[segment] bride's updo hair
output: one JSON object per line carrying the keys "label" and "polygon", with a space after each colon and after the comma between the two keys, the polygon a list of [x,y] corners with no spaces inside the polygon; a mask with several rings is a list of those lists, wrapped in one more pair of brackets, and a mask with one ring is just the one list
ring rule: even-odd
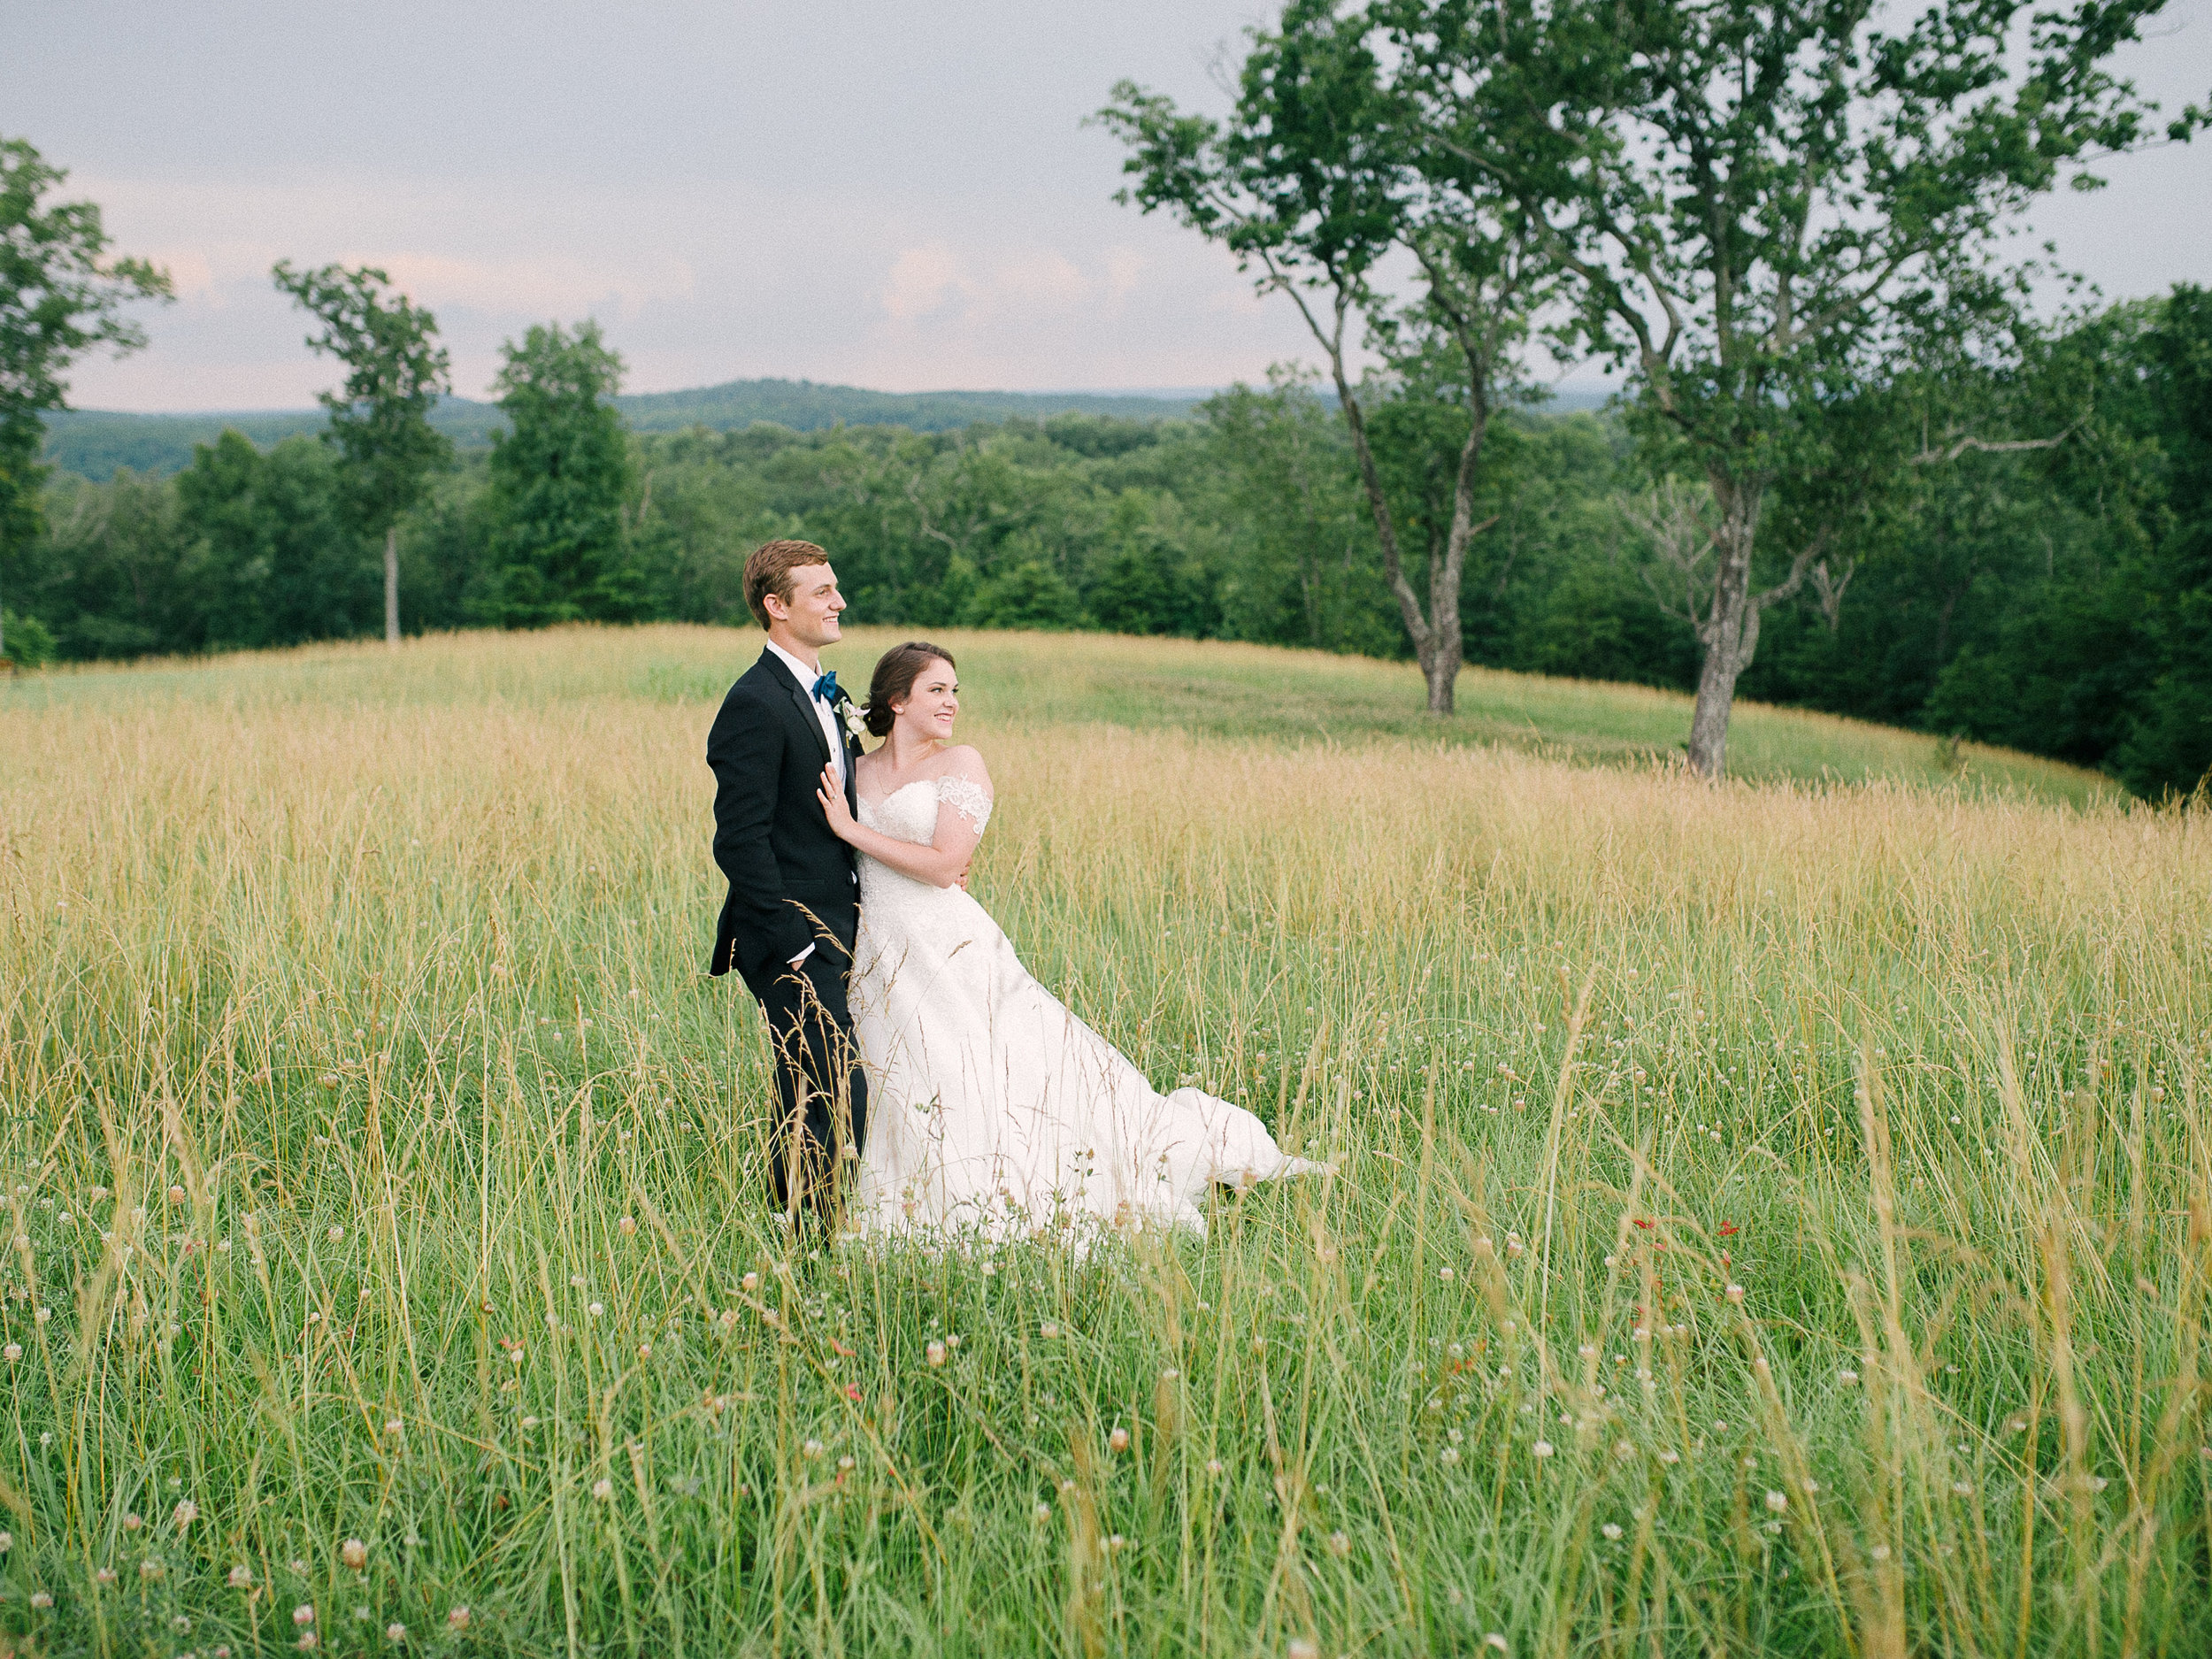
{"label": "bride's updo hair", "polygon": [[864,716],[865,728],[877,738],[887,737],[895,721],[893,701],[905,701],[917,680],[931,662],[941,660],[956,670],[956,662],[950,652],[926,641],[909,641],[883,654],[873,670]]}

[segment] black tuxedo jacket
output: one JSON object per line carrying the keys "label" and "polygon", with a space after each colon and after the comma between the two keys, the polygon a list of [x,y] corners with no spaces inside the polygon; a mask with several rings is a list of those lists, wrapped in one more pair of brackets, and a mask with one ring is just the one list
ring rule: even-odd
{"label": "black tuxedo jacket", "polygon": [[[772,652],[764,649],[759,659],[729,690],[711,727],[706,756],[716,780],[714,857],[730,883],[708,972],[717,976],[735,969],[751,982],[818,941],[810,912],[850,947],[857,916],[856,857],[852,849],[833,833],[816,795],[820,774],[832,757],[810,691]],[[838,723],[846,752],[845,781],[848,805],[855,807],[854,783],[860,747],[843,729]]]}

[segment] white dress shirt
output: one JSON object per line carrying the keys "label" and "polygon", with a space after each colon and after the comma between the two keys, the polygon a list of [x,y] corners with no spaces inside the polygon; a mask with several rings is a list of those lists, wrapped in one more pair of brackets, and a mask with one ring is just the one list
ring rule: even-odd
{"label": "white dress shirt", "polygon": [[[841,786],[846,780],[847,752],[836,714],[828,703],[812,695],[812,687],[821,671],[811,667],[772,641],[766,641],[767,648],[790,670],[810,704],[821,726]],[[815,947],[811,944],[789,961],[795,968],[812,955]]]}
{"label": "white dress shirt", "polygon": [[812,696],[812,687],[822,671],[810,667],[793,654],[770,641],[766,647],[790,669],[803,695],[807,695],[820,725],[841,783],[845,780],[847,767],[846,748],[836,714],[828,703]]}

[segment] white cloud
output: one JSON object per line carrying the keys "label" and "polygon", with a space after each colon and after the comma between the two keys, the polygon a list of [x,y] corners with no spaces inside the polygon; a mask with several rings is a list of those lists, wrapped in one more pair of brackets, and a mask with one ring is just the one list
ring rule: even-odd
{"label": "white cloud", "polygon": [[973,291],[962,274],[949,247],[941,242],[902,250],[894,257],[881,296],[884,310],[896,320],[910,321],[936,312],[953,294],[965,295]]}

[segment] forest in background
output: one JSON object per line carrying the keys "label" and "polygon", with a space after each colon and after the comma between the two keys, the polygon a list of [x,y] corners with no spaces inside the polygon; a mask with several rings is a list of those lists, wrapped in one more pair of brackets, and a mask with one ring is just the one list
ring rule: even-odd
{"label": "forest in background", "polygon": [[[1409,655],[1338,411],[1295,375],[1216,396],[1184,419],[1137,421],[1074,412],[924,432],[892,426],[635,432],[611,402],[620,367],[611,350],[554,333],[538,375],[563,385],[530,444],[465,449],[401,526],[403,617],[407,630],[665,618],[745,624],[741,564],[760,540],[798,535],[832,549],[857,615],[873,622],[1115,631],[1261,641],[1390,657]],[[1919,442],[1913,412],[1952,428],[1968,404],[2009,429],[2063,434],[2047,448],[1938,454],[1869,502],[1846,502],[1823,578],[1771,612],[1744,695],[2008,745],[2109,771],[2146,795],[2193,787],[2212,712],[2212,296],[2190,288],[2087,317],[2022,353],[2010,373],[1892,388],[1866,442]],[[49,477],[39,532],[9,572],[11,648],[20,662],[219,650],[373,634],[380,619],[378,549],[349,524],[331,448],[303,435],[260,448],[234,430],[204,445],[177,476]],[[1687,688],[1697,672],[1698,642],[1680,607],[1698,508],[1657,487],[1632,412],[1544,413],[1540,404],[1509,411],[1491,434],[1461,610],[1470,661],[1498,667]],[[1380,386],[1371,423],[1389,490],[1415,548],[1445,535],[1463,416],[1448,388]],[[1769,521],[1778,538],[1794,533],[1787,503]],[[564,468],[556,488],[519,473]]]}
{"label": "forest in background", "polygon": [[[803,380],[758,379],[668,392],[618,395],[614,401],[628,426],[640,432],[741,428],[763,421],[804,432],[837,425],[898,425],[918,431],[946,430],[985,420],[1079,412],[1141,420],[1186,416],[1201,396],[941,391],[896,394]],[[45,464],[104,481],[119,466],[141,472],[171,473],[190,464],[195,448],[234,427],[264,448],[296,434],[317,436],[327,428],[326,411],[313,408],[205,414],[146,414],[70,409],[46,411]],[[450,395],[438,397],[426,423],[460,446],[486,447],[507,423],[497,403]]]}

